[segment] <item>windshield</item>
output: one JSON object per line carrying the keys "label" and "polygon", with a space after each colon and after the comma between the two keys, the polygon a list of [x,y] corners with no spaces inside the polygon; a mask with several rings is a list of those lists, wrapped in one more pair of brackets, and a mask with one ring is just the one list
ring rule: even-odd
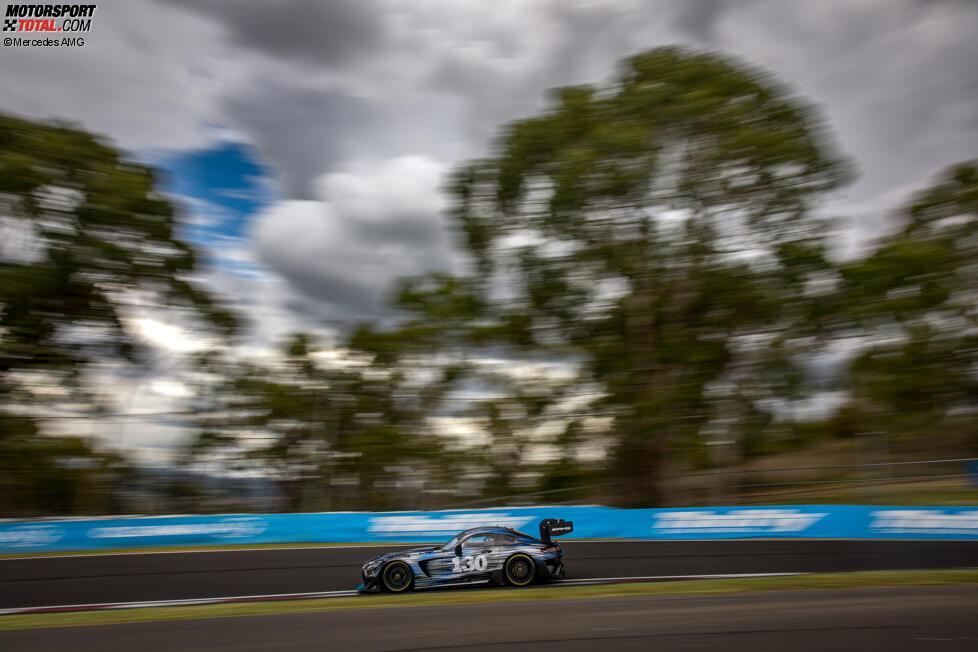
{"label": "windshield", "polygon": [[449,539],[447,543],[440,548],[443,550],[452,550],[456,546],[462,542],[462,539],[457,535],[456,535]]}
{"label": "windshield", "polygon": [[474,530],[467,530],[464,532],[460,532],[451,538],[446,544],[441,547],[442,550],[451,550],[461,543],[471,538],[476,535]]}
{"label": "windshield", "polygon": [[441,550],[450,550],[455,548],[461,541],[461,535],[456,535],[441,547]]}

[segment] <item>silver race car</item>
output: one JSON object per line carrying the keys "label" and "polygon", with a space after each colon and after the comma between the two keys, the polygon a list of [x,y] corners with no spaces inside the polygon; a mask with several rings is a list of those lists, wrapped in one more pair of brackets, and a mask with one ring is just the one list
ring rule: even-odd
{"label": "silver race car", "polygon": [[563,549],[551,538],[573,532],[573,523],[554,518],[541,521],[539,538],[508,528],[492,526],[474,528],[463,531],[442,545],[420,547],[381,555],[368,560],[362,567],[363,583],[357,589],[363,593],[386,591],[398,593],[412,589],[475,583],[493,583],[501,585],[526,586],[536,581],[564,578]]}

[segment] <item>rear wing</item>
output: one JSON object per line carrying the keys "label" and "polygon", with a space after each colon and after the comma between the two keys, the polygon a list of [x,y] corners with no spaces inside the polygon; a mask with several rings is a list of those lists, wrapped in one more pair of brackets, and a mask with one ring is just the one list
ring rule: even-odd
{"label": "rear wing", "polygon": [[561,519],[553,518],[549,518],[541,521],[539,527],[541,540],[548,543],[552,541],[551,537],[556,536],[561,536],[569,533],[573,531],[573,523],[569,521],[565,521]]}

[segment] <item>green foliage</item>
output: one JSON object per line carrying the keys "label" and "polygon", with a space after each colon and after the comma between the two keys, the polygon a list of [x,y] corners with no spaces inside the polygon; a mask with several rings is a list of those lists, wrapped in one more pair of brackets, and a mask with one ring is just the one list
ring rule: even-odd
{"label": "green foliage", "polygon": [[53,407],[51,396],[92,410],[97,407],[91,388],[83,382],[85,368],[108,359],[136,361],[134,343],[123,326],[121,305],[127,293],[138,291],[171,309],[185,308],[188,315],[227,334],[234,326],[234,317],[205,292],[188,280],[196,262],[192,250],[175,236],[176,222],[172,207],[154,190],[155,176],[150,168],[125,161],[109,146],[89,134],[65,126],[36,123],[0,115],[0,210],[3,226],[25,235],[26,249],[0,261],[0,476],[6,478],[0,514],[84,512],[92,508],[88,503],[101,500],[99,510],[119,509],[108,502],[118,460],[94,451],[78,437],[56,438],[43,436],[30,415],[42,416]]}
{"label": "green foliage", "polygon": [[[582,361],[582,381],[597,383],[604,392],[601,409],[615,417],[610,474],[629,483],[642,502],[657,502],[663,456],[672,449],[687,449],[691,463],[702,463],[703,429],[715,419],[741,421],[739,428],[765,427],[752,405],[752,399],[791,384],[790,355],[776,355],[792,325],[810,311],[801,288],[816,271],[827,269],[820,239],[823,226],[809,215],[813,201],[848,180],[848,167],[831,149],[814,111],[764,74],[716,55],[663,47],[629,58],[609,85],[557,89],[543,114],[504,127],[493,156],[464,165],[452,178],[453,215],[481,275],[457,282],[482,289],[478,328],[487,334],[486,315],[494,316],[496,331],[492,343],[555,355],[571,355]],[[430,305],[441,294],[433,288],[430,299],[413,298],[401,307],[415,311],[421,323],[437,324],[446,316]],[[773,348],[742,353],[734,338],[765,333]],[[451,320],[465,319],[475,327],[473,315],[452,308]],[[726,397],[714,398],[709,387],[719,384],[728,387]]]}
{"label": "green foliage", "polygon": [[4,417],[0,423],[0,513],[7,517],[32,517],[48,515],[93,514],[118,513],[122,512],[120,499],[126,483],[132,479],[132,470],[119,455],[94,451],[84,439],[77,437],[41,437],[31,419]]}
{"label": "green foliage", "polygon": [[944,171],[935,185],[920,194],[903,212],[904,228],[883,240],[872,254],[841,269],[845,284],[840,290],[845,314],[866,333],[872,342],[853,363],[851,385],[854,397],[875,419],[878,428],[882,425],[899,434],[928,432],[933,438],[950,419],[970,419],[978,392],[978,310],[975,303],[978,281],[974,264],[978,257],[978,172],[975,162],[965,162]]}
{"label": "green foliage", "polygon": [[[223,380],[216,386],[201,388],[208,393],[201,397],[211,408],[199,417],[201,432],[186,451],[188,463],[218,464],[227,469],[265,475],[279,482],[288,510],[396,509],[417,508],[422,497],[415,486],[420,481],[438,487],[445,458],[441,442],[430,435],[424,420],[431,397],[424,393],[431,388],[416,386],[404,372],[384,362],[365,363],[363,351],[339,368],[315,359],[320,346],[309,334],[298,333],[282,346],[282,357],[271,367],[213,361],[211,372]],[[362,328],[357,334],[367,346],[368,337]]]}
{"label": "green foliage", "polygon": [[121,326],[115,296],[127,289],[155,290],[167,305],[189,307],[227,330],[235,323],[228,312],[219,308],[208,294],[193,286],[183,275],[194,269],[195,257],[190,248],[173,234],[176,224],[171,205],[155,192],[153,170],[121,159],[115,151],[88,134],[65,127],[33,123],[8,117],[0,117],[0,199],[5,213],[37,238],[40,254],[35,261],[0,262],[0,302],[3,306],[4,347],[0,350],[0,374],[25,363],[67,365],[86,361],[84,353],[57,340],[64,327],[92,322],[105,330],[103,340],[111,342],[119,354],[130,355],[131,343]]}

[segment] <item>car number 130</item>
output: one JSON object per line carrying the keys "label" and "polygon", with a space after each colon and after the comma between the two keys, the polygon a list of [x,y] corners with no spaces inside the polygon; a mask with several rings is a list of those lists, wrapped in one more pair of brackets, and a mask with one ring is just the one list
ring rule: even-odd
{"label": "car number 130", "polygon": [[475,556],[453,557],[453,572],[486,571],[488,564],[486,556],[481,554]]}

